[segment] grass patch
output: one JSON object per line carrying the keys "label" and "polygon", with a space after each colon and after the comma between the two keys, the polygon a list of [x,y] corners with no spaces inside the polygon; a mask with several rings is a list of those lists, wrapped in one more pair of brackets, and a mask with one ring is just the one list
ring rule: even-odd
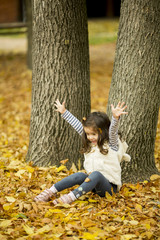
{"label": "grass patch", "polygon": [[94,45],[103,44],[111,42],[116,42],[117,38],[118,29],[119,23],[119,19],[117,18],[115,19],[98,19],[88,20],[89,41],[90,46],[91,45]]}
{"label": "grass patch", "polygon": [[[117,18],[113,19],[109,19],[105,18],[107,19],[89,19],[88,22],[89,41],[89,44],[92,45],[98,45],[112,42],[116,42],[119,23],[119,19]],[[26,37],[27,30],[28,29],[24,27],[25,28],[2,29],[0,29],[0,37],[22,38]]]}
{"label": "grass patch", "polygon": [[12,28],[0,29],[0,37],[4,37],[19,38],[26,37],[27,29],[28,28],[24,27],[22,28]]}

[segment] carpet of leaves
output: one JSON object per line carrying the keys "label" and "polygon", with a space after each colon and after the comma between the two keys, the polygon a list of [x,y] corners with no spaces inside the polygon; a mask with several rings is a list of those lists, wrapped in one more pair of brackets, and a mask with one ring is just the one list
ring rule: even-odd
{"label": "carpet of leaves", "polygon": [[[44,189],[48,188],[54,183],[77,170],[73,164],[72,169],[67,169],[63,160],[60,167],[52,166],[48,168],[39,168],[25,162],[25,157],[27,152],[29,137],[29,130],[31,91],[31,72],[27,70],[25,62],[26,58],[25,54],[11,54],[1,54],[0,59],[0,142],[0,240],[6,240],[15,239],[19,240],[32,239],[38,240],[49,239],[61,239],[65,240],[92,239],[124,240],[135,239],[160,239],[160,176],[156,175],[151,176],[151,181],[134,184],[124,184],[122,188],[118,194],[111,196],[107,193],[105,198],[101,198],[96,195],[89,193],[70,205],[65,204],[61,204],[54,206],[51,201],[48,203],[34,203],[33,198]],[[105,111],[107,98],[104,89],[108,87],[104,75],[109,79],[110,77],[102,68],[103,64],[99,62],[99,67],[94,57],[91,63],[91,75],[92,109],[96,109],[100,108]],[[159,169],[160,155],[160,147],[158,144],[160,137],[160,120],[158,126],[155,152],[156,164]],[[108,69],[112,70],[112,63],[109,61]],[[63,193],[68,193],[66,189]],[[98,72],[94,72],[96,68]]]}

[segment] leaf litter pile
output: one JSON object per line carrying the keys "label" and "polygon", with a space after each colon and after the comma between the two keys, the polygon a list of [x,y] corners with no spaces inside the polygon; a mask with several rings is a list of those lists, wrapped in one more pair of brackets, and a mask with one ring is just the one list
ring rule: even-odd
{"label": "leaf litter pile", "polygon": [[[47,168],[35,167],[25,162],[29,139],[29,132],[31,88],[31,73],[26,66],[26,54],[1,54],[0,59],[0,132],[1,136],[0,141],[0,223],[0,239],[3,240],[15,239],[19,240],[30,239],[40,240],[47,239],[71,239],[75,240],[82,239],[99,239],[118,240],[141,239],[160,239],[160,190],[159,186],[160,182],[160,177],[157,175],[150,176],[152,181],[134,184],[124,184],[119,193],[111,197],[108,193],[105,198],[101,198],[93,193],[89,193],[70,205],[66,204],[61,204],[54,206],[51,201],[47,203],[35,203],[32,199],[44,189],[48,188],[54,183],[77,170],[74,165],[70,170],[66,168],[65,164],[66,160],[62,161],[60,167],[52,166]],[[106,64],[97,63],[92,52],[91,65],[91,79],[92,109],[97,109],[105,111],[107,101],[106,88],[108,92],[109,84],[105,80],[111,78],[111,74],[113,62],[106,63],[110,73],[109,74],[101,67]],[[160,120],[158,126],[155,152],[156,164],[159,169],[160,155],[160,147],[158,144],[160,137]],[[68,193],[67,189],[62,193]]]}

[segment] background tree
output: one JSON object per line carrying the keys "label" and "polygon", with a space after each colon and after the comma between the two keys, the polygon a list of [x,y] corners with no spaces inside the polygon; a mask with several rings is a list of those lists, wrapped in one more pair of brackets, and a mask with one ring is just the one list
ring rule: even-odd
{"label": "background tree", "polygon": [[27,157],[27,161],[33,161],[34,165],[45,166],[59,164],[59,161],[68,158],[76,163],[80,156],[78,152],[80,148],[80,138],[76,132],[64,121],[58,113],[54,111],[54,102],[57,98],[61,101],[66,100],[66,106],[74,115],[80,119],[90,112],[90,93],[89,70],[89,58],[88,35],[86,4],[84,0],[44,1],[33,0],[33,7],[32,11],[33,15],[33,66],[32,89],[32,105],[30,129],[30,134],[29,147]]}
{"label": "background tree", "polygon": [[29,69],[32,69],[32,5],[31,0],[25,0],[26,17],[27,21],[27,47],[28,48],[27,51],[27,64]]}
{"label": "background tree", "polygon": [[128,150],[132,158],[131,163],[123,166],[123,174],[122,172],[123,181],[130,181],[135,182],[139,180],[141,181],[149,178],[152,174],[157,173],[154,158],[154,147],[160,102],[160,68],[159,64],[160,54],[160,46],[159,42],[160,36],[160,0],[146,0],[142,1],[134,0],[129,1],[123,0],[121,4],[121,10],[119,28],[115,60],[108,104],[108,112],[110,115],[110,102],[114,103],[123,100],[127,103],[129,114],[121,119],[120,128],[121,132],[126,138],[129,146]]}

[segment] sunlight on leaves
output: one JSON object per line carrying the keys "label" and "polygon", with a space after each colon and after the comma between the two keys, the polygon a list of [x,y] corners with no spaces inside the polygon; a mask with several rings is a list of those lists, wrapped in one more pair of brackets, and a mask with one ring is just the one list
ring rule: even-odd
{"label": "sunlight on leaves", "polygon": [[[32,162],[28,164],[25,160],[28,148],[29,136],[29,130],[31,107],[31,72],[27,70],[25,63],[27,55],[11,53],[7,55],[1,55],[0,74],[0,100],[1,104],[0,109],[1,113],[0,128],[1,137],[0,142],[0,215],[0,239],[5,240],[12,239],[23,240],[64,239],[68,240],[89,239],[125,240],[129,239],[157,239],[159,235],[159,227],[160,193],[159,189],[160,175],[151,175],[150,180],[135,184],[123,184],[119,193],[111,195],[106,193],[106,196],[101,198],[96,194],[92,192],[86,194],[71,204],[63,204],[53,205],[54,195],[49,202],[41,203],[34,202],[34,197],[42,191],[63,178],[77,171],[77,167],[73,164],[71,169],[67,169],[66,164],[68,159],[61,160],[61,167],[54,166],[46,167],[35,167]],[[106,111],[107,97],[112,73],[115,44],[110,44],[101,48],[91,46],[90,49],[92,59],[91,64],[91,100],[92,110],[96,109],[102,111]],[[160,167],[160,147],[159,143],[160,135],[160,120],[158,123],[155,151],[156,165]],[[106,60],[106,49],[109,54],[112,60]],[[83,166],[79,159],[78,161],[78,171]],[[97,61],[97,57],[104,55],[104,58]],[[63,191],[68,194],[68,189]],[[58,192],[57,197],[61,196]]]}

